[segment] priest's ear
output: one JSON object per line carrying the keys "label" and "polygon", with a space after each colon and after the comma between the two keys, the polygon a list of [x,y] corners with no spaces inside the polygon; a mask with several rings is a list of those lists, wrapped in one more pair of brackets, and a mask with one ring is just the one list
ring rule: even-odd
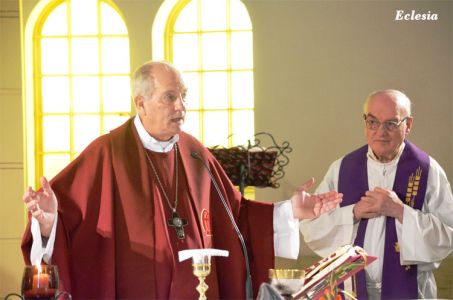
{"label": "priest's ear", "polygon": [[413,122],[413,120],[414,120],[412,116],[411,116],[407,118],[406,123],[406,127],[405,131],[406,137],[410,132],[412,128]]}
{"label": "priest's ear", "polygon": [[146,111],[144,106],[145,98],[142,96],[138,96],[140,95],[134,97],[134,99],[135,107],[138,114],[142,115],[146,114]]}

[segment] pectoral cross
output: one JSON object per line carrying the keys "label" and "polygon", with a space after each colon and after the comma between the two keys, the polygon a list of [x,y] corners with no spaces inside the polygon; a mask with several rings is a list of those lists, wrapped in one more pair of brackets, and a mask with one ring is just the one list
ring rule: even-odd
{"label": "pectoral cross", "polygon": [[176,233],[178,238],[182,240],[183,239],[185,238],[184,226],[187,226],[188,222],[186,219],[179,217],[175,210],[174,212],[173,210],[171,218],[168,219],[168,225],[175,228]]}

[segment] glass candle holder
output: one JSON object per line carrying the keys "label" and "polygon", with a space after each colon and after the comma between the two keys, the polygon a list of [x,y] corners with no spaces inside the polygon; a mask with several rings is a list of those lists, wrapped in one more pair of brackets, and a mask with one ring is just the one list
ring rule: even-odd
{"label": "glass candle holder", "polygon": [[57,266],[51,265],[26,265],[24,269],[21,286],[21,295],[15,293],[11,293],[5,296],[4,300],[11,300],[17,298],[24,300],[56,300],[61,297],[64,299],[72,300],[72,295],[64,291],[59,292],[59,278]]}
{"label": "glass candle holder", "polygon": [[58,294],[59,284],[58,268],[53,265],[29,265],[24,267],[24,271],[22,279],[21,293],[24,299],[29,300],[33,300],[37,299],[48,300],[55,299]]}

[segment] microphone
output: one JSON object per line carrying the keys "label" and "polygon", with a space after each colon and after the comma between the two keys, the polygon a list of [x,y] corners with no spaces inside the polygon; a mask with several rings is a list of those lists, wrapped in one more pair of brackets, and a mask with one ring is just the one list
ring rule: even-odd
{"label": "microphone", "polygon": [[207,171],[210,178],[216,190],[218,195],[221,200],[227,214],[240,241],[245,260],[246,274],[246,300],[253,299],[253,295],[252,282],[248,254],[244,239],[235,221],[232,213],[228,206],[226,201],[221,192],[218,184],[208,166],[202,157],[196,152],[191,153],[192,158],[196,159],[200,161]]}

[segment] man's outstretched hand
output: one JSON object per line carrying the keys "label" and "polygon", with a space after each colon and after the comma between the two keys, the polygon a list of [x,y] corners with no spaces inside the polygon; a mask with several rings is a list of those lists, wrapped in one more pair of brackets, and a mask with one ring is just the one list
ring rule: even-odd
{"label": "man's outstretched hand", "polygon": [[49,183],[45,177],[41,177],[40,181],[42,189],[35,191],[29,186],[23,196],[23,200],[28,210],[35,219],[39,222],[41,230],[41,234],[46,237],[49,237],[56,216],[58,204],[54,193]]}
{"label": "man's outstretched hand", "polygon": [[342,194],[335,191],[331,191],[326,193],[320,194],[311,194],[306,191],[314,185],[314,178],[311,178],[298,188],[296,190],[294,194],[291,199],[294,217],[300,220],[305,219],[311,219],[319,217],[320,215],[333,209],[342,201]]}

